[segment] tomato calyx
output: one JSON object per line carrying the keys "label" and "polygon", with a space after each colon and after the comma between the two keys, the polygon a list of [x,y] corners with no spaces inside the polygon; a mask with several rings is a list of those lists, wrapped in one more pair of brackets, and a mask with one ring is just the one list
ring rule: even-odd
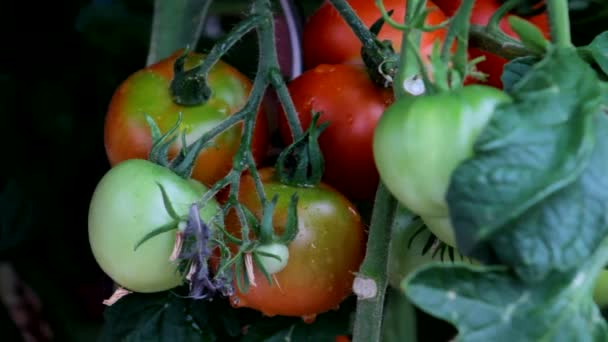
{"label": "tomato calyx", "polygon": [[280,153],[275,166],[277,170],[280,181],[284,184],[301,187],[307,187],[316,185],[320,183],[323,175],[324,167],[324,159],[318,141],[319,136],[329,124],[328,122],[317,125],[321,113],[313,111],[311,123],[305,132],[294,140],[294,142],[287,147]]}
{"label": "tomato calyx", "polygon": [[[376,38],[374,43],[374,49],[368,44],[361,47],[361,57],[373,82],[377,85],[387,88],[391,86],[398,68],[398,56],[393,49],[391,41],[387,40],[381,41]],[[376,22],[372,24],[369,30],[375,37],[377,37],[381,29],[385,23],[384,17],[380,17]],[[394,10],[390,10],[386,15],[391,16]]]}
{"label": "tomato calyx", "polygon": [[171,96],[174,102],[180,105],[187,106],[193,106],[205,103],[211,96],[211,90],[206,81],[207,73],[202,72],[204,64],[200,64],[190,69],[186,70],[185,65],[189,52],[186,50],[175,60],[174,67],[174,77],[170,85]]}

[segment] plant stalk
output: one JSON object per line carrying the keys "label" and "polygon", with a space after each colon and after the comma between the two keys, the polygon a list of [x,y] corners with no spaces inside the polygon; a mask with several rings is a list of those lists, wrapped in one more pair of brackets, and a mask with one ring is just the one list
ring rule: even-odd
{"label": "plant stalk", "polygon": [[549,15],[551,30],[551,37],[553,42],[559,47],[572,47],[569,13],[568,2],[567,0],[547,0],[547,7]]}

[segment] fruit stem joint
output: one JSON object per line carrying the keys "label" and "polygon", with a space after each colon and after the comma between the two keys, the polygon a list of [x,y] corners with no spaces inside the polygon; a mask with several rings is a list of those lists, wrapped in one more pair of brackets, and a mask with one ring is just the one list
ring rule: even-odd
{"label": "fruit stem joint", "polygon": [[376,281],[372,278],[361,276],[357,276],[354,281],[353,286],[353,291],[357,296],[359,300],[372,299],[376,297],[378,292],[377,285]]}

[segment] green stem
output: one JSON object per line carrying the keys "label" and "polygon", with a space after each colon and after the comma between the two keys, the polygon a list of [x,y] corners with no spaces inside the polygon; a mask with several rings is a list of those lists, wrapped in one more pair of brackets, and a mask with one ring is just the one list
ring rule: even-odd
{"label": "green stem", "polygon": [[366,255],[355,280],[353,288],[358,297],[353,336],[353,342],[368,342],[381,341],[382,328],[384,301],[387,286],[388,252],[390,248],[390,242],[393,220],[397,207],[397,202],[384,185],[380,183],[375,200],[368,240]]}
{"label": "green stem", "polygon": [[552,41],[559,47],[571,47],[572,45],[570,28],[570,24],[568,2],[567,0],[547,0],[547,7],[548,9],[551,27],[551,33]]}
{"label": "green stem", "polygon": [[204,60],[202,64],[192,69],[184,71],[184,61],[175,64],[175,75],[170,85],[170,92],[174,102],[180,105],[187,106],[199,105],[205,103],[211,96],[211,90],[207,84],[206,79],[210,70],[233,45],[258,25],[261,20],[260,15],[253,15],[238,23],[225,37],[214,44],[211,50]]}
{"label": "green stem", "polygon": [[271,83],[283,108],[294,142],[295,141],[302,136],[303,132],[294,103],[289,93],[288,89],[280,72],[279,69],[275,69],[271,72],[270,79]]}
{"label": "green stem", "polygon": [[[461,77],[460,84],[457,86],[461,86],[465,79],[468,71],[468,47],[470,20],[471,15],[474,4],[474,0],[463,0],[456,14],[453,19],[454,21],[450,27],[441,52],[441,59],[444,65],[447,65],[451,58],[455,68]],[[452,59],[451,53],[451,49],[454,39],[456,39],[457,47],[456,52]],[[455,84],[450,84],[451,87],[455,87]]]}
{"label": "green stem", "polygon": [[392,82],[396,71],[395,62],[395,54],[390,42],[380,42],[370,30],[360,19],[346,0],[327,0],[339,13],[340,17],[346,22],[362,44],[361,57],[373,82],[381,87],[388,87]]}
{"label": "green stem", "polygon": [[509,0],[498,8],[492,15],[489,21],[487,26],[491,29],[498,29],[500,20],[518,5],[522,0]]}
{"label": "green stem", "polygon": [[361,42],[364,48],[372,50],[373,49],[377,49],[376,38],[369,30],[360,19],[346,0],[328,0],[340,14],[344,21],[346,21],[352,30]]}
{"label": "green stem", "polygon": [[[415,75],[419,75],[421,71],[420,64],[418,61],[417,51],[418,49],[411,47],[420,46],[421,37],[422,31],[411,28],[403,31],[403,42],[410,42],[410,44],[406,43],[402,44],[400,54],[399,64],[393,85],[393,91],[396,98],[407,96],[411,96],[412,92],[408,87],[405,82]],[[406,16],[403,21],[407,23],[413,20],[415,15],[415,9],[419,6],[420,1],[426,1],[424,0],[412,0],[407,1]]]}
{"label": "green stem", "polygon": [[215,43],[205,58],[201,66],[201,70],[200,74],[206,77],[211,68],[215,65],[228,50],[243,37],[258,25],[262,18],[258,15],[252,15],[236,24],[229,34],[222,39]]}
{"label": "green stem", "polygon": [[528,56],[532,54],[521,42],[510,38],[503,34],[498,34],[494,32],[490,32],[483,26],[475,25],[471,25],[469,31],[469,42],[471,47],[475,47],[481,50],[495,54],[509,60],[519,57]]}

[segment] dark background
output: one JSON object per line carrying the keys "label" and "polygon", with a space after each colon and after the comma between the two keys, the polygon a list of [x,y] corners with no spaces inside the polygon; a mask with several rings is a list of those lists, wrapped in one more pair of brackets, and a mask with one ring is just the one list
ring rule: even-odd
{"label": "dark background", "polygon": [[[9,263],[23,281],[33,289],[42,301],[42,317],[49,322],[57,341],[93,341],[103,321],[101,301],[112,293],[111,283],[98,268],[90,252],[87,235],[87,216],[90,197],[97,182],[109,168],[103,145],[103,121],[109,100],[115,88],[130,74],[144,66],[147,53],[153,4],[151,0],[23,1],[0,10],[1,47],[0,60],[0,159],[0,262]],[[584,44],[607,27],[608,15],[598,10],[599,5],[587,11],[573,14],[573,33],[577,44]],[[251,77],[255,69],[255,40],[248,39],[236,46],[224,59]],[[222,27],[229,29],[246,9],[246,1],[218,0],[209,13],[222,17]],[[4,341],[20,341],[19,336],[4,307],[0,304],[0,335]],[[300,0],[298,4],[303,19],[321,2]],[[214,40],[204,35],[197,50],[206,50]]]}

